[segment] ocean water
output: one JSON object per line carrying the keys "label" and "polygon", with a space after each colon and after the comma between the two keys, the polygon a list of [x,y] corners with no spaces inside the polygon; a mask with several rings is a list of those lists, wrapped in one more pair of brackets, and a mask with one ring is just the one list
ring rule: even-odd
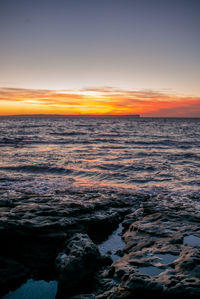
{"label": "ocean water", "polygon": [[200,119],[193,119],[141,118],[137,119],[116,117],[112,118],[96,117],[0,117],[0,188],[38,193],[52,193],[67,190],[71,188],[100,188],[116,190],[120,188],[131,190],[149,192],[194,193],[199,192],[200,188]]}

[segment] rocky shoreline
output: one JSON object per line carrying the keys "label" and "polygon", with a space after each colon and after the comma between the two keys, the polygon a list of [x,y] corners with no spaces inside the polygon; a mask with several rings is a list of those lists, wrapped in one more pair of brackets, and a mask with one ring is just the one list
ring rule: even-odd
{"label": "rocky shoreline", "polygon": [[[181,296],[181,298],[200,297],[200,208],[200,197],[191,195],[186,198],[176,198],[165,194],[153,196],[141,193],[125,192],[100,192],[88,190],[80,191],[71,191],[50,195],[39,195],[1,189],[0,194],[0,236],[1,240],[0,257],[0,297],[29,279],[58,280],[58,290],[56,298],[91,299],[146,298],[151,295],[157,298],[167,298]],[[123,227],[123,239],[126,246],[118,252],[119,258],[113,262],[109,253],[104,256],[100,255],[97,244],[103,240],[116,228],[120,222]]]}

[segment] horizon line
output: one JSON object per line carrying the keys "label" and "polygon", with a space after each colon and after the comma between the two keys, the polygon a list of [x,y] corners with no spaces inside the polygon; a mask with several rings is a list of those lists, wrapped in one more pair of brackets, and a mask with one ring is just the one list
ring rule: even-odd
{"label": "horizon line", "polygon": [[200,117],[184,116],[142,116],[139,114],[10,114],[6,115],[0,115],[1,118],[6,117],[84,117],[82,118],[91,117],[111,117],[109,118],[116,117],[122,117],[120,118],[130,117],[138,119],[139,118],[172,118],[170,119],[177,118],[191,118],[200,119]]}

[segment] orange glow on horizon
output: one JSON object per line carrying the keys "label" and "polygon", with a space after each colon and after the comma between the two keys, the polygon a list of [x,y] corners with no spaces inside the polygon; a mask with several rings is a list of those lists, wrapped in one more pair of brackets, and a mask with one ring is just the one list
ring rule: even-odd
{"label": "orange glow on horizon", "polygon": [[0,88],[0,115],[38,114],[51,114],[74,115],[115,115],[138,114],[142,116],[169,116],[196,117],[200,117],[200,97],[191,97],[171,95],[154,91],[133,91],[110,88],[101,88],[75,91],[65,90],[67,91],[37,90],[10,88]]}

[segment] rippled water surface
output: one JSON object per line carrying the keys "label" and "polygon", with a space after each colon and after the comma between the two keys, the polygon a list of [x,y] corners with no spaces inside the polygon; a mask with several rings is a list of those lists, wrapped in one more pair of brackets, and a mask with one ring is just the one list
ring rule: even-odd
{"label": "rippled water surface", "polygon": [[125,188],[153,192],[157,190],[169,190],[173,192],[195,192],[199,190],[200,184],[200,119],[149,119],[141,118],[137,119],[131,118],[79,118],[39,117],[35,118],[13,117],[11,118],[0,118],[0,187],[38,192],[53,192],[73,187],[81,187],[85,186],[93,188],[103,187],[114,188]]}

